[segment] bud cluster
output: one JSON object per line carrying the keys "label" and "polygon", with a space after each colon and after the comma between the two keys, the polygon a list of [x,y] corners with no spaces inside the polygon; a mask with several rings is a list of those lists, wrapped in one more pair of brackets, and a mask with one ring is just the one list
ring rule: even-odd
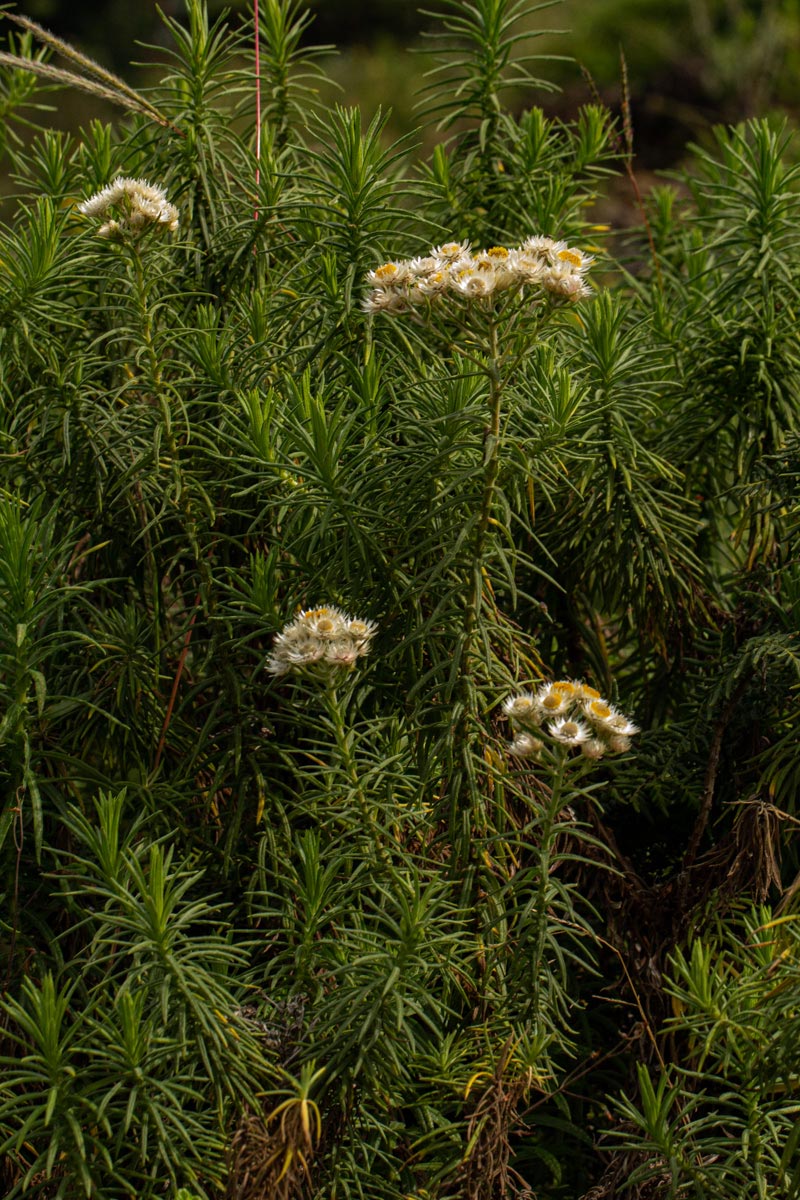
{"label": "bud cluster", "polygon": [[632,737],[640,731],[630,719],[606,701],[597,690],[580,681],[561,680],[544,686],[535,693],[524,693],[507,699],[502,707],[511,722],[516,736],[508,749],[517,757],[535,756],[543,747],[542,732],[560,744],[578,748],[585,757],[598,760],[608,753],[622,753],[630,748]]}
{"label": "bud cluster", "polygon": [[293,621],[287,624],[274,640],[272,654],[265,667],[269,672],[279,676],[294,670],[310,670],[320,674],[327,674],[338,669],[350,669],[359,657],[367,653],[377,628],[373,622],[351,617],[334,606],[323,606],[313,609],[300,611]]}
{"label": "bud cluster", "polygon": [[372,289],[362,305],[366,312],[404,313],[419,305],[455,298],[469,301],[487,299],[496,293],[533,287],[552,296],[574,301],[593,294],[584,277],[594,258],[549,237],[533,235],[517,248],[498,246],[472,252],[466,241],[449,243],[433,248],[429,255],[409,260],[390,261],[368,273],[367,280]]}
{"label": "bud cluster", "polygon": [[129,232],[139,233],[149,226],[162,226],[173,232],[177,229],[179,222],[178,210],[167,199],[165,190],[142,179],[135,179],[119,176],[111,184],[78,206],[79,213],[89,217],[105,217],[114,209],[114,216],[103,224],[98,230],[98,236],[117,237]]}

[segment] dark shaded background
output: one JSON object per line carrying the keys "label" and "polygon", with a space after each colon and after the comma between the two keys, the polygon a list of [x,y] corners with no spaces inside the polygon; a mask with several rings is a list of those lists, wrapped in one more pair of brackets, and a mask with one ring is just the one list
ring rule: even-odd
{"label": "dark shaded background", "polygon": [[[534,101],[565,117],[592,96],[579,64],[589,71],[603,100],[614,109],[621,104],[621,49],[627,62],[638,164],[647,171],[678,163],[688,140],[703,140],[712,123],[736,121],[776,109],[795,113],[800,72],[800,0],[567,0],[533,17],[538,27],[553,30],[536,45],[544,53],[573,56],[575,62],[548,62],[541,71],[562,89],[556,96],[522,97],[521,103]],[[310,0],[315,17],[309,36],[316,43],[335,43],[341,53],[327,65],[348,103],[360,103],[367,113],[389,101],[394,107],[393,133],[403,133],[415,123],[413,90],[424,62],[408,60],[404,51],[419,41],[431,19],[421,16],[413,0]],[[134,45],[138,41],[158,45],[165,40],[155,0],[20,0],[16,10],[37,20],[138,84],[142,69],[130,67],[131,60],[145,61],[155,53]],[[252,2],[208,0],[213,16],[227,9],[234,19],[252,10]],[[182,0],[162,0],[161,10],[179,18],[184,9]],[[66,123],[71,120],[72,103],[66,105]]]}

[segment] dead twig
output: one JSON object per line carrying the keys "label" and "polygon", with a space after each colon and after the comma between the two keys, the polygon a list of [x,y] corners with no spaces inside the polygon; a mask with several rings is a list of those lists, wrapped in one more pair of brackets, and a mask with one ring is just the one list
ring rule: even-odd
{"label": "dead twig", "polygon": [[705,777],[700,809],[683,858],[682,867],[684,871],[691,867],[695,860],[703,834],[707,826],[712,807],[721,750],[724,735],[731,718],[747,686],[748,680],[742,676],[714,726]]}

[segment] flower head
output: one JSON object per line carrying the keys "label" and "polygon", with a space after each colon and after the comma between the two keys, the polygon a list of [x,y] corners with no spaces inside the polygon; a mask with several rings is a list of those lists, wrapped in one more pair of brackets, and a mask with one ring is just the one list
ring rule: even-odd
{"label": "flower head", "polygon": [[440,295],[446,291],[450,284],[450,273],[446,270],[434,269],[430,273],[418,277],[415,281],[415,289],[421,297],[432,297]]}
{"label": "flower head", "polygon": [[416,278],[422,276],[426,276],[441,269],[442,261],[432,255],[413,258],[408,264],[410,274]]}
{"label": "flower head", "polygon": [[349,618],[347,624],[347,636],[358,648],[367,647],[369,642],[374,635],[377,629],[377,625],[373,622],[367,621],[360,618]]}
{"label": "flower head", "polygon": [[582,704],[583,711],[587,717],[593,724],[600,725],[606,725],[615,715],[615,710],[601,697],[584,700]]}
{"label": "flower head", "polygon": [[509,750],[516,756],[525,756],[530,738],[537,742],[537,751],[543,747],[534,734],[543,727],[549,738],[571,748],[576,746],[587,759],[598,760],[610,753],[621,753],[630,749],[632,737],[639,732],[638,727],[626,716],[605,700],[595,688],[578,680],[561,679],[542,686],[535,694],[523,693],[506,698],[502,708],[516,730],[516,737]]}
{"label": "flower head", "polygon": [[571,698],[561,691],[549,686],[544,686],[537,695],[536,700],[541,717],[549,718],[565,714],[571,707]]}
{"label": "flower head", "polygon": [[539,739],[526,732],[521,732],[516,735],[514,740],[508,747],[510,753],[516,757],[532,757],[539,753],[543,748],[543,742]]}
{"label": "flower head", "polygon": [[368,313],[381,312],[399,313],[407,310],[408,306],[406,297],[402,291],[389,288],[376,288],[363,300],[362,305],[363,310]]}
{"label": "flower head", "polygon": [[453,263],[470,253],[470,243],[466,241],[446,243],[432,249],[431,254],[433,258],[446,263]]}
{"label": "flower head", "polygon": [[513,275],[517,283],[528,286],[540,284],[549,268],[545,257],[536,254],[523,248],[513,252],[513,256],[508,266]]}
{"label": "flower head", "polygon": [[117,217],[104,223],[99,230],[101,236],[119,236],[128,231],[140,231],[151,225],[165,227],[173,233],[179,225],[178,209],[168,201],[164,189],[154,185],[143,179],[135,179],[119,176],[111,184],[80,204],[77,210],[86,217],[104,217],[113,209]]}
{"label": "flower head", "polygon": [[579,746],[590,738],[590,731],[582,722],[571,719],[561,719],[552,723],[549,727],[549,732],[554,739],[568,746]]}
{"label": "flower head", "polygon": [[504,701],[503,708],[505,713],[511,720],[526,723],[536,720],[538,709],[536,698],[531,693],[523,693],[517,696],[510,697]]}
{"label": "flower head", "polygon": [[606,723],[611,735],[617,737],[630,738],[640,732],[639,727],[632,722],[623,714],[619,713],[615,713]]}
{"label": "flower head", "polygon": [[495,291],[497,284],[496,274],[490,263],[488,267],[482,269],[478,263],[464,268],[456,272],[451,285],[457,292],[471,299],[475,299],[489,296]]}
{"label": "flower head", "polygon": [[554,298],[576,300],[592,294],[584,277],[593,260],[581,251],[549,237],[532,235],[519,247],[493,246],[472,251],[468,241],[452,241],[432,248],[428,254],[408,260],[392,260],[368,272],[365,280],[372,290],[363,303],[364,312],[398,313],[412,311],[417,304],[446,304],[448,298],[459,308],[466,302],[489,301],[494,295],[512,290],[524,295],[526,299],[543,302],[549,293]]}
{"label": "flower head", "polygon": [[412,275],[411,264],[403,262],[390,261],[367,274],[367,281],[372,287],[384,288],[401,286],[409,281]]}
{"label": "flower head", "polygon": [[335,606],[323,606],[300,611],[293,621],[288,623],[274,639],[273,650],[265,668],[273,675],[282,675],[294,670],[315,670],[326,675],[338,668],[350,669],[359,657],[367,653],[377,628],[375,623],[358,618],[352,618]]}
{"label": "flower head", "polygon": [[592,290],[584,280],[581,270],[568,264],[560,264],[546,270],[542,277],[542,283],[546,291],[556,296],[571,300],[576,300],[592,296]]}
{"label": "flower head", "polygon": [[593,256],[583,254],[580,250],[572,248],[562,243],[559,248],[553,247],[550,253],[551,258],[556,266],[567,266],[580,273],[586,272],[594,260]]}
{"label": "flower head", "polygon": [[556,244],[552,238],[542,235],[532,235],[525,240],[522,245],[521,250],[543,258],[547,256],[550,251]]}
{"label": "flower head", "polygon": [[607,745],[602,739],[595,737],[591,737],[582,743],[581,748],[582,754],[586,757],[594,760],[598,760],[603,757],[607,749]]}

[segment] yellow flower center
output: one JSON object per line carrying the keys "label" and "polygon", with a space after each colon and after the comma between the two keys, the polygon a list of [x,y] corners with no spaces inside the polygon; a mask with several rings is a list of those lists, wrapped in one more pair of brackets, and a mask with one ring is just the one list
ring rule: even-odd
{"label": "yellow flower center", "polygon": [[549,693],[542,701],[542,706],[547,709],[556,709],[560,707],[563,702],[563,698],[557,694]]}
{"label": "yellow flower center", "polygon": [[581,687],[581,693],[585,698],[596,699],[600,699],[600,692],[588,685],[584,684]]}
{"label": "yellow flower center", "polygon": [[580,267],[583,261],[582,256],[579,252],[568,249],[564,249],[558,252],[557,257],[562,261],[567,262],[576,267]]}
{"label": "yellow flower center", "polygon": [[489,248],[486,252],[488,256],[504,260],[509,257],[509,252],[507,248],[500,246],[495,246]]}
{"label": "yellow flower center", "polygon": [[391,263],[387,263],[376,269],[375,276],[382,281],[392,279],[397,273],[398,269],[396,265]]}
{"label": "yellow flower center", "polygon": [[574,694],[576,690],[575,685],[570,681],[563,680],[554,682],[551,686],[552,690],[563,694],[567,696]]}
{"label": "yellow flower center", "polygon": [[590,706],[590,710],[593,715],[601,719],[607,719],[611,714],[611,710],[609,706],[601,701],[595,699]]}
{"label": "yellow flower center", "polygon": [[577,736],[579,731],[578,725],[574,722],[568,721],[563,724],[561,731],[564,736],[572,738]]}

